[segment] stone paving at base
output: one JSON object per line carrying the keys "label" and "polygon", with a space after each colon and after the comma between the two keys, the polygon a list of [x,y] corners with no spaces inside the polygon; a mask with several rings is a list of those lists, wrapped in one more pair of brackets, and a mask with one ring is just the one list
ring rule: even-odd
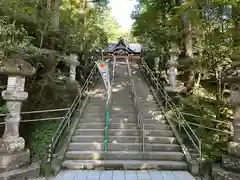
{"label": "stone paving at base", "polygon": [[146,171],[148,170],[142,171],[126,171],[116,170],[112,171],[90,170],[80,170],[82,171],[76,170],[65,170],[67,171],[62,171],[52,180],[195,180],[195,179],[189,172],[185,171]]}

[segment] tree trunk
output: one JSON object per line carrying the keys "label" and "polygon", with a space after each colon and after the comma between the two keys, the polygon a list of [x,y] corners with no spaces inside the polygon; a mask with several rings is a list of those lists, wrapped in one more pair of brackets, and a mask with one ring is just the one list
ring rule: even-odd
{"label": "tree trunk", "polygon": [[[183,29],[183,39],[184,53],[187,58],[193,59],[193,55],[192,40],[192,32],[191,25],[186,15],[184,15],[181,17],[181,21]],[[188,80],[186,85],[187,91],[190,89],[192,89],[196,83],[195,82],[195,74],[194,70],[190,70],[189,77],[188,75]],[[185,2],[187,0],[179,0],[178,3],[181,4]]]}
{"label": "tree trunk", "polygon": [[239,6],[233,8],[233,15],[234,25],[233,34],[232,32],[234,51],[233,50],[232,60],[235,61],[239,61],[240,59],[240,51],[239,53],[240,49],[240,5],[237,5]]}
{"label": "tree trunk", "polygon": [[[222,88],[221,87],[221,74],[217,69],[216,72],[216,76],[217,84],[216,89],[217,87],[216,92],[216,101],[219,102],[221,101]],[[216,108],[216,119],[219,120],[221,115],[221,106],[218,104]]]}
{"label": "tree trunk", "polygon": [[52,0],[51,3],[51,9],[53,13],[52,12],[52,17],[51,26],[52,30],[56,32],[59,31],[59,27],[60,15],[60,1],[62,0]]}

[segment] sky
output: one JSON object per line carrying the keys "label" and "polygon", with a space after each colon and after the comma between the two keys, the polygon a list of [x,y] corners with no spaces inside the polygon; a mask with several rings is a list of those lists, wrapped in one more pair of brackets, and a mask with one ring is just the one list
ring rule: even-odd
{"label": "sky", "polygon": [[134,9],[134,5],[137,4],[136,0],[110,0],[110,4],[112,16],[114,17],[124,30],[130,30],[132,25],[133,21],[131,18],[131,14]]}

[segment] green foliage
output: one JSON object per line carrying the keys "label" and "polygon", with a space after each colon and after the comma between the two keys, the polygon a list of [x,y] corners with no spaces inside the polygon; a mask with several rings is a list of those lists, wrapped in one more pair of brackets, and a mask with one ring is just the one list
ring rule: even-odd
{"label": "green foliage", "polygon": [[[239,33],[240,13],[240,0],[235,0],[227,1],[223,0],[205,1],[175,1],[163,0],[165,1],[145,0],[139,0],[139,3],[132,15],[135,20],[132,31],[133,35],[137,38],[138,42],[144,45],[145,52],[144,59],[152,70],[164,72],[166,68],[166,61],[170,58],[166,56],[172,45],[177,46],[181,52],[179,56],[179,75],[178,79],[184,83],[187,90],[178,104],[179,109],[184,112],[196,115],[204,118],[208,120],[202,120],[188,116],[184,117],[190,122],[200,124],[207,127],[223,130],[230,130],[229,126],[223,123],[214,123],[209,119],[216,119],[231,124],[229,117],[231,112],[226,105],[226,100],[223,95],[226,88],[221,79],[225,71],[229,69],[234,61],[239,61],[240,38]],[[198,136],[203,142],[204,155],[213,160],[219,160],[221,154],[221,150],[226,148],[227,141],[229,140],[229,136],[224,133],[200,127],[192,126]],[[158,56],[160,59],[159,64],[155,65],[154,60]],[[213,82],[211,86],[205,84],[205,81]]]}
{"label": "green foliage", "polygon": [[29,45],[31,40],[31,37],[29,37],[27,32],[23,27],[19,28],[16,27],[15,22],[11,23],[13,24],[8,24],[7,21],[6,21],[2,19],[0,22],[0,47],[1,51],[0,52],[2,56],[7,56],[13,51],[15,51],[19,49],[19,48],[23,48]]}
{"label": "green foliage", "polygon": [[0,105],[0,113],[4,114],[7,113],[7,109],[6,105],[2,105],[1,107]]}
{"label": "green foliage", "polygon": [[58,127],[60,121],[51,121],[47,122],[37,122],[31,125],[32,124],[27,125],[29,126],[28,130],[32,133],[28,135],[32,136],[31,141],[32,142],[30,147],[31,151],[31,159],[33,162],[37,162],[40,163],[41,167],[41,173],[46,174],[46,176],[49,172],[50,174],[49,169],[46,168],[48,151],[49,144],[51,144],[51,140],[54,133]]}
{"label": "green foliage", "polygon": [[[74,52],[79,55],[84,54],[84,61],[80,60],[83,65],[87,65],[93,63],[90,59],[91,51],[95,49],[100,49],[106,46],[108,42],[114,41],[117,37],[119,26],[116,21],[112,18],[108,6],[107,8],[108,0],[97,0],[94,9],[87,4],[86,7],[81,7],[79,0],[0,0],[0,59],[12,56],[25,59],[31,62],[38,69],[34,78],[29,78],[26,84],[29,95],[27,103],[32,105],[30,109],[35,108],[36,102],[47,102],[52,98],[47,98],[43,90],[53,87],[53,73],[60,72],[66,67],[57,67],[59,58],[61,60],[65,55]],[[48,145],[51,141],[52,136],[58,126],[58,122],[52,121],[39,123],[21,124],[26,131],[22,133],[28,143],[31,150],[32,160],[39,162],[44,166],[46,162],[46,150]],[[49,109],[58,107],[62,104],[54,100],[55,105],[48,103]],[[84,79],[88,72],[91,67],[82,68]],[[57,92],[52,92],[52,97],[56,96]],[[74,96],[77,94],[64,91]],[[4,106],[1,106],[0,110],[4,110]],[[84,10],[81,13],[80,8]],[[67,103],[64,103],[65,108]]]}
{"label": "green foliage", "polygon": [[[184,114],[184,118],[189,122],[201,125],[197,126],[192,126],[197,136],[201,139],[203,147],[203,155],[208,159],[215,161],[221,159],[221,151],[226,149],[226,146],[230,135],[219,131],[232,131],[229,125],[225,124],[227,122],[231,125],[231,118],[230,120],[231,115],[229,111],[225,111],[223,106],[222,111],[220,119],[217,119],[221,122],[213,122],[216,118],[217,111],[216,107],[220,104],[214,100],[214,96],[210,92],[203,88],[199,88],[195,94],[190,95],[181,99],[178,106],[181,112],[185,112],[196,116],[189,116],[188,114]],[[200,127],[203,126],[219,130],[217,131]]]}
{"label": "green foliage", "polygon": [[[54,40],[57,45],[57,49],[67,53],[72,51],[81,53],[90,51],[91,49],[104,47],[108,42],[116,39],[117,33],[119,26],[111,16],[109,9],[107,6],[108,0],[100,0],[96,1],[96,7],[92,8],[88,6],[84,9],[84,20],[79,13],[79,2],[75,0],[66,0],[60,1],[59,7],[51,7],[55,2],[54,0],[49,6],[47,3],[52,1],[26,0],[21,1],[19,0],[12,0],[6,1],[1,0],[0,5],[1,33],[2,37],[7,36],[6,32],[11,32],[11,36],[15,36],[15,39],[4,38],[1,42],[4,47],[3,50],[6,51],[14,45],[23,41],[25,44],[30,42],[28,39],[31,38],[31,42],[34,45],[41,48],[54,49],[49,41]],[[59,17],[59,31],[53,33],[52,25],[55,24]],[[59,15],[57,20],[55,10],[59,9]],[[12,49],[16,49],[15,45]]]}

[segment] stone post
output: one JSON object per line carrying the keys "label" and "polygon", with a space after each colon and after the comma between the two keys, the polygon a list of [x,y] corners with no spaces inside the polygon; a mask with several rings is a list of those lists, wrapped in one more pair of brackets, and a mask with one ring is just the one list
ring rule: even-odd
{"label": "stone post", "polygon": [[70,66],[70,79],[75,81],[76,79],[76,67],[80,64],[78,60],[78,56],[75,54],[71,53],[70,55],[69,62],[68,62]]}
{"label": "stone post", "polygon": [[235,67],[227,72],[227,74],[223,80],[224,82],[229,84],[231,93],[228,102],[231,106],[233,109],[233,120],[232,124],[233,128],[233,136],[232,140],[228,143],[228,155],[223,155],[222,157],[222,161],[221,166],[219,165],[214,165],[213,168],[212,172],[213,178],[215,180],[239,180],[240,178],[240,74],[238,73],[240,66],[236,67],[238,68]]}

